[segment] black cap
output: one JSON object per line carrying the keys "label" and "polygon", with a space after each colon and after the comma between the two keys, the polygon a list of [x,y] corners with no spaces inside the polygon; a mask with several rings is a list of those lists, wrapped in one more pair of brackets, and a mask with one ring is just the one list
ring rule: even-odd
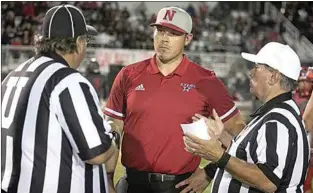
{"label": "black cap", "polygon": [[60,5],[51,8],[47,12],[44,18],[42,32],[43,37],[48,38],[56,38],[58,37],[62,38],[66,38],[70,37],[75,38],[82,35],[89,35],[94,36],[98,34],[97,30],[91,26],[86,24],[84,16],[80,10],[74,6],[70,5]]}

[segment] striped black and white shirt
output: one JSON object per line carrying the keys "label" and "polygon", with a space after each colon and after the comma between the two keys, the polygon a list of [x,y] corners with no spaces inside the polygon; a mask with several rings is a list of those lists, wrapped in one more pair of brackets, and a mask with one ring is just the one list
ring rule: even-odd
{"label": "striped black and white shirt", "polygon": [[69,67],[65,60],[54,52],[43,55],[37,55],[19,66],[9,74],[2,83],[2,112],[1,145],[1,186],[3,190],[9,193],[102,193],[108,193],[106,172],[103,165],[89,165],[84,162],[105,152],[111,145],[112,137],[110,125],[105,121],[96,92],[88,81],[77,71]]}
{"label": "striped black and white shirt", "polygon": [[[261,107],[254,115],[253,119],[241,133],[237,137],[233,139],[231,144],[227,151],[230,155],[238,158],[250,163],[256,164],[260,170],[264,173],[267,178],[277,186],[277,193],[303,193],[303,186],[306,175],[309,162],[309,145],[303,123],[298,106],[292,99],[291,93],[285,93],[274,98]],[[260,191],[247,185],[242,183],[236,179],[229,173],[226,170],[218,169],[215,175],[212,189],[212,193],[255,193]]]}

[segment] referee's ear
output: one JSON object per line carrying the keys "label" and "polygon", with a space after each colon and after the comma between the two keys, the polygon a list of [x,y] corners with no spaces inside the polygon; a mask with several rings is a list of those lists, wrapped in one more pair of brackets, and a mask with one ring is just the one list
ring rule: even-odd
{"label": "referee's ear", "polygon": [[79,54],[85,51],[85,50],[87,46],[87,42],[84,37],[85,36],[78,36],[76,40],[76,43],[77,49],[76,49],[78,54]]}

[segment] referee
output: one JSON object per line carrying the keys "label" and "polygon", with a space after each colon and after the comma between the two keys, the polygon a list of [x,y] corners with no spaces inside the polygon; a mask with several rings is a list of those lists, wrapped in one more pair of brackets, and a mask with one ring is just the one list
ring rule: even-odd
{"label": "referee", "polygon": [[108,161],[117,148],[115,141],[119,135],[111,131],[110,125],[104,120],[97,94],[91,85],[76,69],[84,57],[87,45],[88,37],[98,33],[93,27],[86,25],[84,16],[79,9],[70,5],[60,5],[48,10],[43,21],[42,36],[38,36],[35,41],[36,55],[20,65],[8,75],[2,83],[2,112],[1,143],[1,183],[2,193],[44,193],[107,193],[110,186],[107,182],[106,172],[102,164]]}
{"label": "referee", "polygon": [[[283,45],[276,42],[271,42],[267,44],[255,55],[243,53],[242,57],[252,62],[256,63],[254,68],[250,72],[250,90],[258,99],[264,103],[253,115],[252,121],[242,130],[240,134],[234,137],[231,144],[226,151],[222,149],[216,139],[218,133],[223,129],[223,124],[215,113],[215,122],[208,120],[209,131],[216,133],[211,135],[213,139],[209,140],[202,140],[191,135],[187,135],[184,141],[188,152],[195,154],[212,161],[206,168],[207,174],[213,181],[212,193],[256,193],[262,192],[291,193],[299,193],[303,192],[303,186],[306,175],[309,162],[309,145],[299,108],[293,100],[291,92],[294,88],[298,79],[301,70],[299,56],[287,45]],[[215,173],[216,166],[218,168]]]}

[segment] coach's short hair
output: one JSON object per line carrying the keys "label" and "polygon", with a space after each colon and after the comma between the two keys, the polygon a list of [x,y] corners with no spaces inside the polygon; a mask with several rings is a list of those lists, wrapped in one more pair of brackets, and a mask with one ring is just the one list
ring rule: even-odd
{"label": "coach's short hair", "polygon": [[76,39],[74,38],[45,38],[42,36],[38,34],[39,35],[35,35],[34,40],[35,53],[37,54],[41,53],[54,52],[58,51],[59,52],[62,54],[71,54],[75,52],[77,52],[77,48]]}

